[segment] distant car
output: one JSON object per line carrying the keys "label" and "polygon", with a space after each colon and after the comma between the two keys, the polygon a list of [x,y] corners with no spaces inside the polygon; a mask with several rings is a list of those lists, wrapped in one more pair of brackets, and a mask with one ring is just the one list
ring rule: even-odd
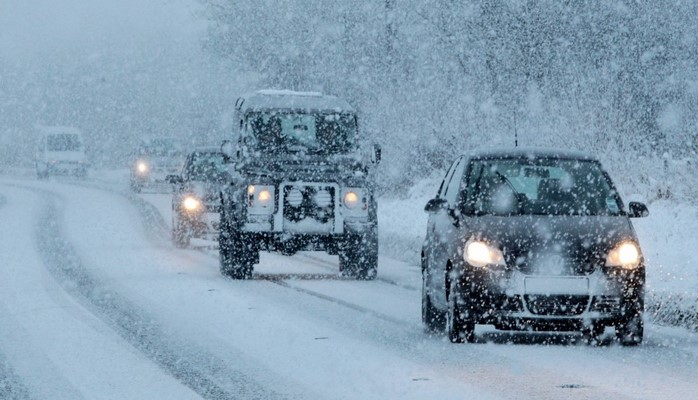
{"label": "distant car", "polygon": [[148,188],[167,187],[165,179],[167,175],[178,173],[181,168],[184,157],[182,147],[179,142],[172,138],[152,138],[141,141],[135,151],[131,162],[130,175],[130,187],[135,192],[139,192],[144,188]]}
{"label": "distant car", "polygon": [[181,174],[168,176],[167,181],[175,186],[172,199],[172,235],[173,241],[177,247],[185,247],[189,245],[191,238],[198,238],[210,240],[217,240],[219,231],[220,215],[220,187],[225,181],[227,170],[223,155],[218,148],[198,148],[187,156]]}
{"label": "distant car", "polygon": [[643,341],[643,325],[645,266],[636,234],[629,218],[646,216],[649,212],[644,204],[631,201],[627,210],[609,176],[596,159],[587,154],[563,151],[534,149],[520,149],[482,152],[459,157],[448,170],[436,197],[428,202],[425,209],[429,214],[426,238],[422,250],[422,320],[431,331],[445,329],[451,342],[473,342],[476,324],[492,324],[499,330],[583,331],[591,342],[598,338],[608,325],[614,327],[617,338],[624,345],[637,345]]}
{"label": "distant car", "polygon": [[88,163],[86,158],[82,135],[79,129],[69,127],[42,127],[38,130],[42,133],[36,153],[35,166],[38,179],[45,179],[54,174],[70,175],[83,178],[87,175]]}

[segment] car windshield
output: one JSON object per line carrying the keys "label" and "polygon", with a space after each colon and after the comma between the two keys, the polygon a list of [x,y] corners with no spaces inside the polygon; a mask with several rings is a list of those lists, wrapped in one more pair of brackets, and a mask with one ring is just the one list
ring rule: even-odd
{"label": "car windshield", "polygon": [[466,205],[471,213],[478,215],[618,215],[621,210],[620,200],[609,179],[598,162],[587,160],[553,159],[487,159],[471,161],[467,182],[467,194]]}
{"label": "car windshield", "polygon": [[47,147],[49,151],[79,151],[81,148],[81,142],[79,136],[74,134],[52,134],[47,137]]}
{"label": "car windshield", "polygon": [[139,149],[139,154],[143,156],[158,157],[166,157],[177,156],[181,155],[181,150],[175,141],[171,139],[154,139],[142,144]]}
{"label": "car windshield", "polygon": [[298,113],[261,112],[248,115],[249,127],[259,149],[268,152],[288,152],[337,153],[348,152],[354,149],[357,132],[356,120],[352,114],[330,113]]}
{"label": "car windshield", "polygon": [[227,170],[222,153],[216,152],[198,152],[193,154],[186,168],[186,174],[190,180],[204,181],[219,180],[223,177]]}

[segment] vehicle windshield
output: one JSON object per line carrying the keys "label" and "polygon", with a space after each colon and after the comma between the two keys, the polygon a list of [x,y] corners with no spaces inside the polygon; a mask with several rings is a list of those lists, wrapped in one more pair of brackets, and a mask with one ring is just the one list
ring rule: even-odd
{"label": "vehicle windshield", "polygon": [[74,134],[52,134],[47,137],[47,145],[48,151],[77,151],[81,150],[82,145],[79,136]]}
{"label": "vehicle windshield", "polygon": [[185,173],[190,180],[204,181],[219,180],[223,178],[227,170],[227,167],[224,162],[223,154],[218,152],[198,152],[193,154],[188,164],[187,164]]}
{"label": "vehicle windshield", "polygon": [[598,162],[586,160],[550,159],[531,160],[527,159],[489,159],[476,160],[471,163],[467,180],[467,193],[466,206],[471,213],[478,215],[619,215],[621,211],[621,202],[609,179]]}
{"label": "vehicle windshield", "polygon": [[139,149],[139,153],[141,156],[160,157],[169,157],[181,155],[181,150],[178,145],[173,139],[164,138],[162,139],[157,139],[151,140],[145,143],[142,143]]}
{"label": "vehicle windshield", "polygon": [[329,113],[298,113],[260,112],[248,114],[248,127],[256,141],[259,149],[266,152],[299,152],[322,153],[340,153],[352,151],[355,147],[357,132],[356,120],[353,114]]}

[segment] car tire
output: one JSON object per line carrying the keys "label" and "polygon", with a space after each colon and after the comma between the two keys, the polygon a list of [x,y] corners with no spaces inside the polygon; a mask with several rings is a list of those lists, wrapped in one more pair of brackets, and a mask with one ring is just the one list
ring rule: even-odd
{"label": "car tire", "polygon": [[130,186],[131,190],[135,193],[140,193],[142,190],[142,184],[139,183],[139,182],[132,180]]}
{"label": "car tire", "polygon": [[642,315],[642,312],[637,312],[616,324],[616,337],[622,346],[636,346],[642,344],[644,333],[644,323]]}
{"label": "car tire", "polygon": [[373,280],[377,275],[378,249],[378,243],[375,231],[373,231],[368,234],[361,235],[353,234],[349,235],[345,240],[343,247],[339,253],[339,270],[345,276],[360,280]]}
{"label": "car tire", "polygon": [[185,248],[189,246],[191,237],[188,230],[186,226],[180,222],[173,218],[173,223],[172,238],[173,242],[177,248]]}
{"label": "car tire", "polygon": [[[436,333],[441,332],[445,329],[446,319],[445,313],[434,307],[428,294],[427,279],[428,270],[425,266],[422,270],[422,310],[421,308],[422,319],[425,329],[428,333]],[[422,260],[424,264],[426,261]]]}
{"label": "car tire", "polygon": [[467,302],[467,298],[461,294],[461,286],[457,281],[450,283],[448,290],[448,310],[446,314],[446,332],[449,338],[452,343],[471,343],[475,342],[475,333],[474,335],[475,324],[468,309]]}
{"label": "car tire", "polygon": [[253,266],[256,255],[251,243],[245,239],[245,235],[239,232],[225,230],[221,230],[219,237],[219,254],[220,270],[221,274],[236,280],[248,279],[252,277]]}

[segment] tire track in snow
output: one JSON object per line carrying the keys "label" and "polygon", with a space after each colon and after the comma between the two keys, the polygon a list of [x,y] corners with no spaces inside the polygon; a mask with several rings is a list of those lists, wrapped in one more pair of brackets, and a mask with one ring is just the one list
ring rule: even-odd
{"label": "tire track in snow", "polygon": [[136,349],[180,382],[191,389],[203,398],[215,400],[236,398],[255,399],[267,399],[284,398],[280,394],[271,392],[239,371],[231,370],[225,366],[225,362],[214,355],[185,343],[179,343],[167,336],[153,319],[90,275],[72,246],[63,236],[61,225],[62,213],[59,196],[49,191],[31,187],[17,186],[38,193],[45,205],[40,219],[43,223],[39,224],[36,235],[40,254],[48,270],[63,288],[82,303]]}
{"label": "tire track in snow", "polygon": [[0,354],[0,399],[11,400],[28,400],[33,399],[28,390],[21,381],[19,377],[15,374],[8,362],[2,354]]}

